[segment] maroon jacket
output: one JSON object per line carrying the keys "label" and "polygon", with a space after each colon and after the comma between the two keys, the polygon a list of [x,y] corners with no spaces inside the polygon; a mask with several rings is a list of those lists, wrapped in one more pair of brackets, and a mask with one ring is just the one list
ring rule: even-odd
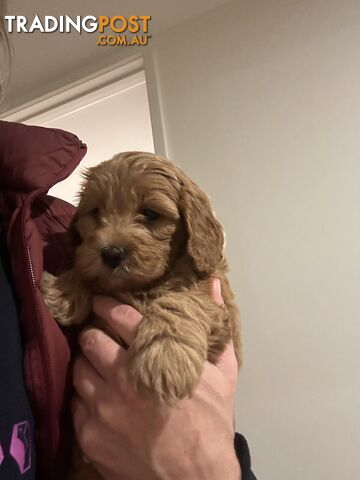
{"label": "maroon jacket", "polygon": [[60,269],[66,257],[65,245],[62,239],[74,212],[74,207],[61,200],[50,197],[46,195],[49,188],[69,176],[79,163],[86,153],[86,146],[74,135],[60,130],[29,126],[0,121],[0,214],[3,220],[10,257],[15,288],[19,303],[19,312],[24,344],[25,379],[36,424],[36,445],[39,473],[41,478],[48,480],[63,479],[62,471],[66,446],[70,441],[65,430],[67,423],[64,419],[64,400],[66,396],[67,369],[70,357],[69,348],[66,339],[45,305],[39,287],[43,268],[53,272]]}

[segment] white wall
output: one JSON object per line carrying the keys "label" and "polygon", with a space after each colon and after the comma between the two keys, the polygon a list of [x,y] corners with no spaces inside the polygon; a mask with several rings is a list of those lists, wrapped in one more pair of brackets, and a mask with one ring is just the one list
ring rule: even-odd
{"label": "white wall", "polygon": [[[8,110],[21,106],[29,101],[60,88],[65,84],[71,83],[101,69],[125,59],[135,54],[141,54],[145,47],[120,48],[114,47],[97,47],[98,32],[80,34],[76,32],[69,34],[54,32],[49,35],[35,30],[32,34],[16,33],[10,33],[10,39],[14,46],[15,53],[10,84],[3,108]],[[149,14],[153,17],[149,26],[150,35],[156,35],[159,30],[163,30],[223,3],[228,0],[120,0],[107,0],[103,2],[96,0],[79,0],[71,2],[67,1],[65,10],[63,3],[55,0],[8,0],[8,13],[12,15],[24,15],[30,23],[37,14],[41,20],[46,15],[58,16],[66,14],[73,18],[77,15],[106,15],[111,16],[120,15]]]}
{"label": "white wall", "polygon": [[146,82],[144,71],[139,71],[130,76],[64,103],[39,115],[29,118],[25,123],[67,130],[78,136],[88,146],[87,154],[81,163],[69,177],[49,190],[50,194],[76,204],[82,179],[81,174],[85,169],[96,165],[111,158],[117,153],[134,150],[154,152],[154,146]]}
{"label": "white wall", "polygon": [[232,283],[237,293],[244,327],[245,363],[241,376],[237,407],[238,427],[250,440],[254,467],[259,479],[280,480],[360,478],[360,385],[358,371],[360,364],[360,112],[360,10],[358,1],[327,1],[244,0],[232,2],[168,31],[156,39],[154,51],[168,154],[208,191],[227,232],[227,251],[232,269]]}

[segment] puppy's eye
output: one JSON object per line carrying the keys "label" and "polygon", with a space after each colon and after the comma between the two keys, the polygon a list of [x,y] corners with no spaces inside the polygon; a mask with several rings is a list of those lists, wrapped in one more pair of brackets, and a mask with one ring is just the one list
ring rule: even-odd
{"label": "puppy's eye", "polygon": [[147,220],[151,220],[152,221],[157,219],[161,215],[153,210],[149,209],[145,209],[141,212]]}
{"label": "puppy's eye", "polygon": [[97,219],[98,219],[98,218],[100,214],[100,210],[99,208],[95,208],[93,209],[88,213],[92,216]]}

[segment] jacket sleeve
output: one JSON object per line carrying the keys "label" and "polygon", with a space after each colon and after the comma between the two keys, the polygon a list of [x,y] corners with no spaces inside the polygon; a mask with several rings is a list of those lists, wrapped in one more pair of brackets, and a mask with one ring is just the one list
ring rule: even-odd
{"label": "jacket sleeve", "polygon": [[249,447],[245,438],[240,434],[236,432],[234,440],[235,451],[241,467],[242,476],[242,480],[256,480],[255,476],[251,469],[251,459],[250,454]]}

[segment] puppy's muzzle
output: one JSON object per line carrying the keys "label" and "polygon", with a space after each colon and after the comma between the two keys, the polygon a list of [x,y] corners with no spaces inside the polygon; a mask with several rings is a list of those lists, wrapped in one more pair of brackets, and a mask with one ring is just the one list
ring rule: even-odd
{"label": "puppy's muzzle", "polygon": [[101,249],[101,257],[104,264],[109,267],[113,269],[119,266],[121,262],[125,259],[127,255],[127,251],[123,248],[110,245]]}

